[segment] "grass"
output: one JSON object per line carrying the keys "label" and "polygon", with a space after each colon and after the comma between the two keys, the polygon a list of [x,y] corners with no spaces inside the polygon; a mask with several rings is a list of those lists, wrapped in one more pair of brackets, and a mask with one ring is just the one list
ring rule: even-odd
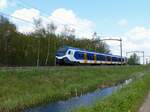
{"label": "grass", "polygon": [[86,93],[87,91],[91,91],[101,87],[108,86],[112,85],[122,80],[128,79],[128,78],[133,76],[134,75],[145,71],[145,67],[144,66],[128,67],[123,66],[123,67],[118,66],[114,67],[92,67],[88,66],[86,67],[60,67],[42,68],[38,68],[6,69],[0,69],[0,112],[8,112],[19,111],[25,108],[26,108],[42,104],[59,100],[63,100],[76,95],[76,89],[78,94],[82,92],[82,93]]}
{"label": "grass", "polygon": [[101,101],[98,101],[97,103],[90,107],[82,107],[74,111],[77,112],[138,112],[138,111],[140,107],[143,102],[143,99],[145,99],[145,95],[146,97],[150,89],[150,70],[148,71],[147,71],[146,75],[138,80],[135,81],[129,85],[126,86],[120,90],[110,96],[105,98]]}

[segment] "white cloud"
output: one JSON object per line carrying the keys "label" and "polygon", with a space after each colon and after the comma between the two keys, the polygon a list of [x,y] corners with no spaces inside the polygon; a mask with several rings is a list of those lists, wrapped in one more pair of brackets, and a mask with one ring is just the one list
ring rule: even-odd
{"label": "white cloud", "polygon": [[[140,50],[145,51],[147,55],[150,55],[149,51],[150,47],[150,29],[143,27],[138,26],[132,29],[124,35],[127,37],[128,41],[132,42],[134,45],[135,43],[136,49],[133,50]],[[130,49],[132,49],[131,47]]]}
{"label": "white cloud", "polygon": [[63,27],[61,27],[62,23],[63,25],[67,25],[71,28],[75,29],[76,33],[75,31],[75,34],[85,37],[89,37],[87,38],[91,37],[92,28],[94,27],[94,23],[93,22],[86,19],[81,18],[77,17],[77,16],[72,10],[68,10],[63,8],[58,8],[60,9],[57,9],[53,12],[49,18],[50,19],[56,23],[59,23],[58,27],[59,29],[57,30],[61,31]]}
{"label": "white cloud", "polygon": [[[58,27],[57,32],[58,33],[62,32],[64,29],[64,25],[66,25],[70,27],[70,28],[74,28],[76,30],[75,34],[79,36],[83,36],[85,37],[92,38],[92,30],[94,26],[94,24],[92,21],[82,18],[78,17],[72,10],[69,10],[62,8],[57,9],[52,12],[48,17],[44,16],[41,16],[41,12],[33,8],[29,9],[23,8],[25,9],[20,9],[15,11],[12,15],[13,16],[23,19],[28,21],[33,22],[33,19],[42,18],[44,22],[43,23],[44,25],[53,21]],[[127,51],[142,50],[142,51],[144,50],[146,54],[146,55],[150,55],[149,51],[150,47],[150,29],[146,28],[142,26],[138,26],[131,29],[127,32],[122,35],[123,36],[109,36],[105,38],[117,38],[119,39],[121,37],[123,40],[123,55],[125,56]],[[12,21],[16,23],[20,32],[29,32],[33,31],[34,27],[34,26],[25,22],[22,22],[18,20],[14,20]],[[117,42],[108,42],[113,54],[117,54],[120,55],[119,43]],[[128,21],[124,19],[122,19],[118,24],[124,27],[128,26]]]}
{"label": "white cloud", "polygon": [[125,19],[123,19],[119,21],[118,24],[119,25],[122,27],[127,27],[128,25],[128,21]]}
{"label": "white cloud", "polygon": [[18,10],[13,13],[12,16],[17,17],[23,19],[27,21],[33,22],[33,19],[36,18],[40,16],[40,12],[37,10],[32,8],[30,9],[23,8],[23,9]]}
{"label": "white cloud", "polygon": [[33,23],[34,23],[34,19],[36,19],[40,18],[40,12],[37,10],[32,8],[30,9],[22,8],[24,9],[16,10],[12,15],[12,16],[22,19],[29,22],[30,23],[28,23],[20,20],[14,19],[11,20],[17,25],[18,29],[18,31],[23,32],[30,32],[34,31],[34,25],[30,24]]}
{"label": "white cloud", "polygon": [[[33,22],[33,19],[42,18],[43,22],[43,25],[46,25],[47,23],[54,22],[58,27],[57,32],[59,33],[63,31],[64,29],[64,25],[66,25],[70,27],[68,28],[75,29],[75,34],[79,36],[83,36],[86,37],[91,38],[92,33],[91,33],[94,26],[94,24],[93,22],[86,19],[81,18],[76,15],[72,10],[69,10],[62,8],[57,9],[52,12],[52,14],[47,17],[45,16],[41,16],[41,12],[35,9],[29,9],[23,8],[25,9],[20,9],[15,11],[12,15],[13,16],[23,19],[28,21]],[[25,23],[26,22],[17,21],[15,19],[15,22],[17,25],[20,32],[24,32],[33,31],[33,26],[30,25]]]}
{"label": "white cloud", "polygon": [[136,26],[138,27],[136,27],[132,29],[128,32],[125,34],[129,39],[135,42],[140,43],[144,41],[144,42],[149,41],[150,41],[150,29],[146,29],[145,27]]}
{"label": "white cloud", "polygon": [[[150,49],[149,51],[150,47],[150,29],[146,28],[142,26],[139,26],[135,27],[131,29],[123,35],[121,36],[116,37],[114,36],[110,38],[117,38],[119,39],[121,37],[123,41],[123,55],[126,56],[126,52],[133,51],[143,51],[145,52],[145,56],[150,56],[150,51],[149,53]],[[115,42],[108,42],[108,44],[110,47],[114,55],[115,54],[120,55],[119,43]],[[141,57],[141,63],[143,63],[143,59]],[[142,56],[142,54],[137,54],[140,56]],[[132,54],[128,54],[128,58],[130,55]]]}
{"label": "white cloud", "polygon": [[7,0],[0,0],[0,9],[3,9],[7,7]]}

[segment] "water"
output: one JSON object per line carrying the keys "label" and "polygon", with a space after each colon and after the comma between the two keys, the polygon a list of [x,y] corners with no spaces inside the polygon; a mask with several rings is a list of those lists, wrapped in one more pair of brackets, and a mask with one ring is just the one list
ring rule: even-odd
{"label": "water", "polygon": [[116,86],[114,86],[107,88],[101,89],[101,90],[99,89],[93,92],[85,94],[86,95],[71,98],[71,99],[64,101],[60,101],[52,103],[50,103],[46,105],[26,110],[25,112],[70,112],[70,110],[72,110],[76,108],[78,108],[82,106],[88,106],[92,105],[97,102],[97,101],[102,99],[102,98],[107,96],[111,94],[117,90],[121,88],[122,88],[122,86],[126,85],[132,82],[132,79],[130,79],[123,82],[123,83]]}

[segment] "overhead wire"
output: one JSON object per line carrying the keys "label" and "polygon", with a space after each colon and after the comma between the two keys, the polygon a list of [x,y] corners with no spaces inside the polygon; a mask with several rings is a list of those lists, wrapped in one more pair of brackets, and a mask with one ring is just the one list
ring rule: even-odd
{"label": "overhead wire", "polygon": [[[50,20],[51,22],[56,22],[58,24],[63,26],[69,26],[69,27],[72,27],[73,29],[77,30],[78,32],[83,33],[83,30],[82,30],[78,28],[77,25],[74,24],[71,24],[71,23],[66,23],[66,24],[62,23],[59,21],[58,20],[53,20],[53,19],[46,17],[45,18],[49,21]],[[44,14],[45,16],[51,16],[46,12],[44,10],[42,10],[32,5],[31,5],[27,3],[24,0],[19,0],[18,2],[22,3],[20,5],[22,5],[23,7],[25,7],[25,8],[28,7],[28,8],[33,8],[40,11],[42,14]],[[27,6],[25,7],[25,6]]]}
{"label": "overhead wire", "polygon": [[[73,29],[79,33],[82,33],[83,35],[83,30],[79,29],[76,25],[68,23],[65,24],[61,23],[59,22],[61,21],[55,20],[50,19],[52,18],[44,17],[43,15],[45,21],[46,19],[49,23],[50,20],[53,24],[53,21],[57,22],[55,23],[63,26],[65,26],[63,27],[67,26]],[[33,8],[40,11],[41,13],[42,11],[42,14],[46,15],[44,16],[49,16],[49,14],[42,10],[31,5],[27,3],[22,0],[17,1],[21,3],[19,4],[15,4],[18,5],[19,7],[23,6],[21,7],[25,8],[27,7],[28,8]],[[14,16],[11,15],[4,12],[0,12],[0,14],[5,16],[19,20],[32,25],[35,26],[33,22],[27,20]]]}
{"label": "overhead wire", "polygon": [[4,16],[13,18],[24,22],[27,23],[34,25],[35,24],[30,21],[20,18],[13,16],[3,12],[0,12],[1,15]]}

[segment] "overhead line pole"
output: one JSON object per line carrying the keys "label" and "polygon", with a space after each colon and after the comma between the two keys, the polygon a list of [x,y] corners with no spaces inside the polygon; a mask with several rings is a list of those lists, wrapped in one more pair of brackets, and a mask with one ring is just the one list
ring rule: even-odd
{"label": "overhead line pole", "polygon": [[148,63],[146,64],[150,64],[150,56],[145,56],[145,57],[149,58]]}
{"label": "overhead line pole", "polygon": [[143,66],[145,63],[145,55],[143,50]]}
{"label": "overhead line pole", "polygon": [[[150,56],[145,56],[144,57],[148,59],[149,57],[149,62],[148,63],[150,63]],[[139,56],[139,57],[143,57],[143,56]],[[145,63],[147,64],[147,62]]]}

